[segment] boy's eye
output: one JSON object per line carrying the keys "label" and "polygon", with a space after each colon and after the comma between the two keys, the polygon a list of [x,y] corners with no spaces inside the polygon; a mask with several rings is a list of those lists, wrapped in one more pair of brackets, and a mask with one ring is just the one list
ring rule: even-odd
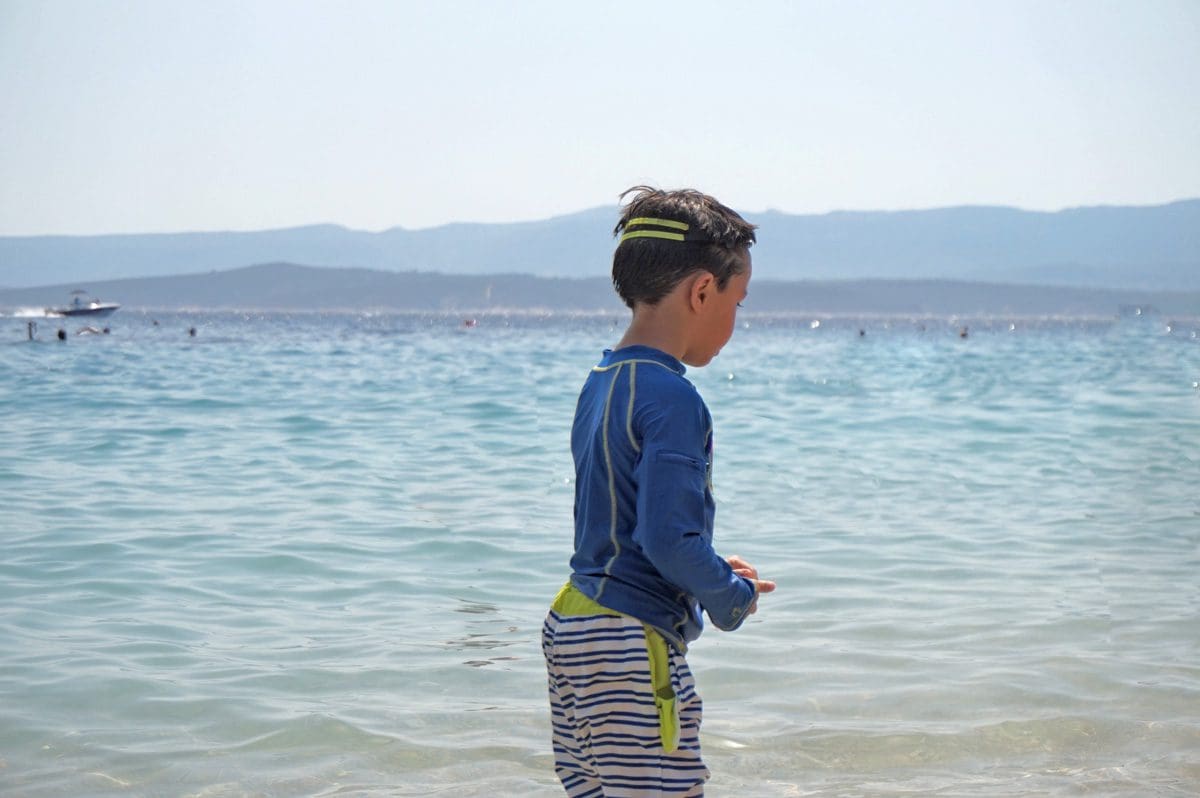
{"label": "boy's eye", "polygon": [[739,308],[743,308],[744,306],[742,302],[738,302],[736,306]]}

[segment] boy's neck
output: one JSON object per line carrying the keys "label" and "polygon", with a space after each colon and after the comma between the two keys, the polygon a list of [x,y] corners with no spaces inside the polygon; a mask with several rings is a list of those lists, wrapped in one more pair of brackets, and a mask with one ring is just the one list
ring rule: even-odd
{"label": "boy's neck", "polygon": [[634,310],[632,319],[622,338],[614,348],[618,349],[637,345],[655,348],[682,361],[688,347],[686,325],[680,324],[676,313],[670,304],[662,303],[654,306],[638,305]]}

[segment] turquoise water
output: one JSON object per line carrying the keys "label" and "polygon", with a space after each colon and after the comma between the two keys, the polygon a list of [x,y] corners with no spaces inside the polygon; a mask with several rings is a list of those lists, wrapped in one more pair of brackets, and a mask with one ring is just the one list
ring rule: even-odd
{"label": "turquoise water", "polygon": [[[18,796],[556,795],[538,633],[547,602],[566,576],[573,488],[567,436],[576,392],[589,366],[620,334],[612,317],[494,316],[468,329],[459,317],[191,314],[148,316],[123,311],[109,320],[113,334],[54,341],[51,319],[30,344],[23,319],[0,319],[0,793]],[[715,415],[719,548],[752,559],[780,588],[740,632],[707,631],[690,656],[706,705],[704,740],[713,796],[855,796],[1196,795],[1200,781],[1200,324],[1149,318],[1106,321],[793,319],[749,316],[713,366],[691,372]]]}

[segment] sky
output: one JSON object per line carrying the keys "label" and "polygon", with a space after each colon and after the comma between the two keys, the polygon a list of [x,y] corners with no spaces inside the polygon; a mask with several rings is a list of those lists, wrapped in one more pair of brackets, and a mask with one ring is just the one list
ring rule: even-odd
{"label": "sky", "polygon": [[834,1],[547,2],[216,0],[0,0],[0,235],[85,234],[270,229],[328,222],[362,230],[542,219],[615,203],[622,190],[636,184],[700,188],[750,216],[770,209],[794,214],[998,204],[1044,211],[1087,205],[1151,205],[1200,196],[1200,0]]}

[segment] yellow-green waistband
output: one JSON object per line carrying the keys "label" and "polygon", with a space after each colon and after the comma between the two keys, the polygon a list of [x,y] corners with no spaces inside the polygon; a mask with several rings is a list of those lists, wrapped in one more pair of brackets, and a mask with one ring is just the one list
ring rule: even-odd
{"label": "yellow-green waistband", "polygon": [[603,606],[583,593],[572,582],[567,582],[557,594],[550,608],[559,615],[570,616],[601,615],[618,616],[622,614]]}

